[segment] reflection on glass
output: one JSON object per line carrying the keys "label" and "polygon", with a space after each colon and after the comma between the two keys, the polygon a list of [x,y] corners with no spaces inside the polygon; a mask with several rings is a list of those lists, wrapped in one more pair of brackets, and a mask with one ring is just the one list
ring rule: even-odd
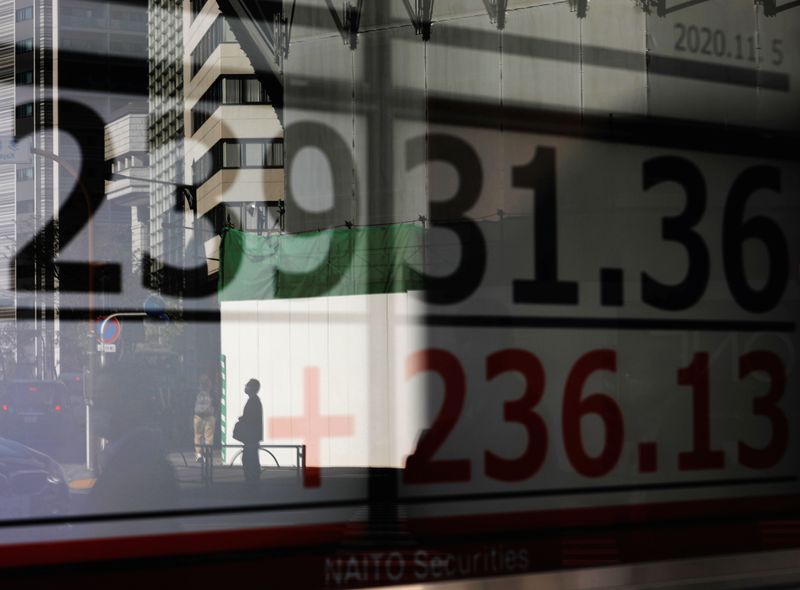
{"label": "reflection on glass", "polygon": [[[0,150],[0,529],[0,551],[16,542],[11,526],[23,520],[28,541],[283,528],[326,547],[317,583],[337,587],[412,583],[796,547],[793,536],[767,546],[763,518],[790,520],[798,492],[796,366],[798,237],[799,13],[791,4],[612,0],[589,2],[370,3],[151,0],[149,6],[80,0],[27,4],[0,2]],[[648,554],[636,540],[668,529]],[[725,527],[744,531],[732,549]],[[703,550],[690,551],[678,540],[692,537]]]}

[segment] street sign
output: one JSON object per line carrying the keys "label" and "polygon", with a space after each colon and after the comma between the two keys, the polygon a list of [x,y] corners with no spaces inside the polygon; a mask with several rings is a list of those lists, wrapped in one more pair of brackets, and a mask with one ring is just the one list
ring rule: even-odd
{"label": "street sign", "polygon": [[112,318],[106,322],[105,318],[100,318],[97,323],[96,330],[99,341],[104,344],[114,344],[120,337],[122,329],[120,322],[117,318]]}
{"label": "street sign", "polygon": [[97,351],[100,352],[112,353],[116,352],[116,345],[114,344],[110,344],[98,343],[97,347]]}
{"label": "street sign", "polygon": [[149,318],[165,321],[170,320],[165,310],[165,302],[159,295],[152,294],[146,298],[143,307],[145,312]]}

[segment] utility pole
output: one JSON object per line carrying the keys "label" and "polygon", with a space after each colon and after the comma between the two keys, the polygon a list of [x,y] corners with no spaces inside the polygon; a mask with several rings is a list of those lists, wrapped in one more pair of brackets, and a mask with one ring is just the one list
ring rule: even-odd
{"label": "utility pole", "polygon": [[93,256],[94,244],[92,199],[78,172],[74,168],[71,163],[54,153],[36,148],[31,148],[31,153],[55,162],[74,178],[85,200],[87,211],[87,262],[88,266],[87,303],[87,309],[88,325],[87,336],[90,341],[88,364],[89,365],[83,380],[84,388],[85,416],[86,424],[85,428],[86,440],[85,462],[87,470],[94,471],[96,462],[95,452],[93,444],[92,409],[92,399],[94,391],[94,352],[93,347],[94,333],[93,312],[94,304],[93,281]]}

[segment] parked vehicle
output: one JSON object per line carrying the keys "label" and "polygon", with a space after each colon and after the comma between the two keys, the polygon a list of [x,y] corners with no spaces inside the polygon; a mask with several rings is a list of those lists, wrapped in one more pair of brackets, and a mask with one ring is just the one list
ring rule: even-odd
{"label": "parked vehicle", "polygon": [[55,381],[15,380],[6,382],[3,393],[0,397],[0,433],[4,437],[20,442],[40,450],[48,450],[52,444],[62,445],[73,439],[78,433],[78,420],[80,407],[76,407],[63,383]]}
{"label": "parked vehicle", "polygon": [[15,441],[0,437],[0,520],[50,516],[66,514],[69,508],[69,494],[63,471],[59,464],[47,455]]}

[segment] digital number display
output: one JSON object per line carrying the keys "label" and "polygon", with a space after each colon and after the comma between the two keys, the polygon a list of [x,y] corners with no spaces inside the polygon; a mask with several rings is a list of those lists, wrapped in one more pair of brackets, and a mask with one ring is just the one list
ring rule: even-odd
{"label": "digital number display", "polygon": [[[550,511],[739,500],[795,493],[798,481],[792,467],[797,451],[790,429],[798,410],[793,391],[796,331],[794,299],[797,238],[788,222],[796,210],[797,170],[792,160],[655,146],[509,131],[502,135],[440,125],[429,136],[406,141],[406,174],[424,167],[439,199],[432,203],[423,259],[409,264],[423,275],[425,290],[382,296],[369,295],[332,298],[223,303],[223,350],[255,348],[254,336],[269,328],[277,339],[292,337],[290,351],[258,340],[260,360],[274,390],[296,392],[287,400],[268,400],[267,414],[295,416],[291,427],[265,428],[267,441],[305,443],[325,468],[304,479],[305,490],[325,490],[335,485],[331,469],[360,464],[386,464],[402,468],[398,500],[412,514],[470,518],[499,512],[523,515]],[[311,437],[307,371],[316,375],[314,415],[331,415]],[[224,327],[246,313],[256,322],[250,339],[238,339]],[[505,152],[504,163],[489,182],[484,164],[498,148]],[[343,350],[333,344],[346,333],[351,346]],[[353,361],[366,357],[368,370]],[[347,430],[333,423],[347,419]]]}
{"label": "digital number display", "polygon": [[[800,130],[797,1],[639,0],[388,3],[230,0],[152,3],[149,9],[64,0],[17,8],[0,44],[17,86],[6,88],[8,134],[0,140],[0,254],[0,317],[0,454],[24,456],[26,468],[0,472],[9,502],[0,506],[0,560],[49,561],[50,549],[27,553],[19,543],[53,542],[78,560],[160,554],[223,550],[319,547],[315,582],[337,587],[507,574],[574,566],[585,541],[560,536],[631,527],[592,548],[621,558],[649,561],[682,555],[682,548],[639,554],[629,548],[680,521],[700,546],[738,519],[772,518],[798,506],[798,304],[800,300]],[[473,540],[519,533],[519,542],[474,546]],[[767,542],[750,530],[737,550],[759,550]],[[387,530],[413,549],[385,550],[381,536]],[[358,553],[374,540],[379,552]],[[441,538],[467,536],[450,547]]]}

